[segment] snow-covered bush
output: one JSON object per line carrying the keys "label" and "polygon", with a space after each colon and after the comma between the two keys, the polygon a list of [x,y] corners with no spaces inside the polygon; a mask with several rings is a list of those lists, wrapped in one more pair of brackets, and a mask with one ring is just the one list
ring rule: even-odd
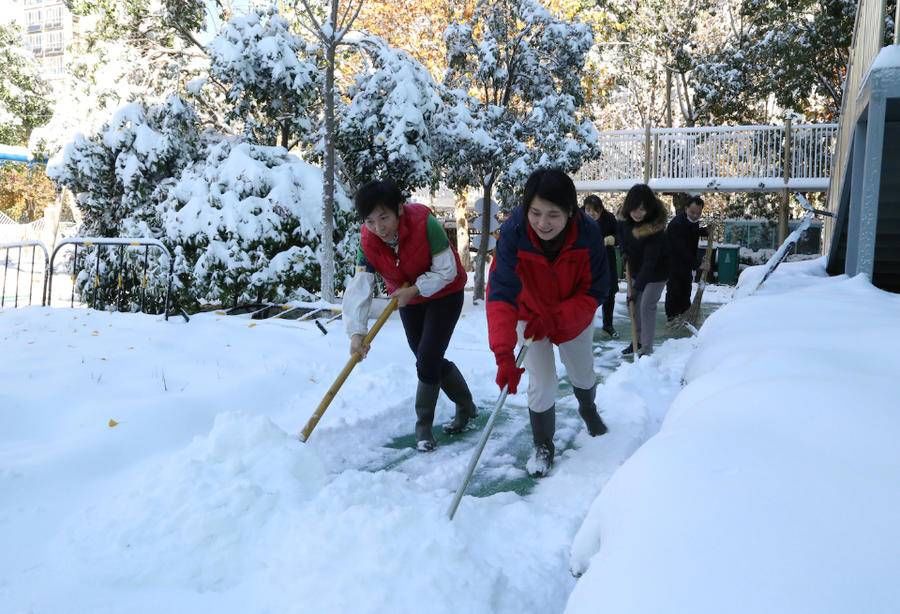
{"label": "snow-covered bush", "polygon": [[[161,104],[151,105],[136,102],[123,106],[98,133],[92,136],[77,135],[48,166],[48,174],[57,184],[70,189],[82,214],[83,222],[77,233],[82,236],[109,237],[147,237],[165,239],[156,204],[164,199],[174,177],[196,159],[200,146],[197,116],[191,107],[174,95]],[[124,301],[120,308],[139,308],[140,297],[151,296],[149,308],[161,306],[169,263],[156,252],[151,252],[150,267],[147,277],[135,273],[136,268],[143,269],[141,254],[130,250],[95,247],[79,252],[81,274],[76,279],[76,290],[98,307]],[[97,253],[100,258],[99,267],[96,261]]]}
{"label": "snow-covered bush", "polygon": [[[295,298],[310,298],[309,292],[319,287],[320,264],[318,258],[322,209],[322,173],[320,169],[301,161],[281,148],[223,141],[210,146],[206,157],[185,171],[160,207],[167,239],[175,245],[177,288],[187,300],[228,305],[245,302],[289,300]],[[351,224],[351,203],[342,192],[338,192],[336,216],[337,269],[345,276],[352,268],[357,233],[348,231]]]}

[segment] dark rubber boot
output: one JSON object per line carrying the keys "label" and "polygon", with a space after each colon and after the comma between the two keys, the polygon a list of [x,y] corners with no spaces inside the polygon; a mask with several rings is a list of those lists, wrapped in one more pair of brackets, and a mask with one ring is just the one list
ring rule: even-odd
{"label": "dark rubber boot", "polygon": [[553,436],[555,432],[555,405],[545,411],[538,413],[529,409],[529,415],[533,433],[534,451],[526,463],[526,470],[530,476],[536,478],[546,476],[552,467],[555,453],[555,448],[553,442]]}
{"label": "dark rubber boot", "polygon": [[476,417],[477,411],[472,395],[463,376],[454,363],[448,361],[448,366],[442,372],[441,388],[446,395],[455,405],[455,415],[452,421],[443,425],[444,432],[450,434],[462,433],[466,428],[470,420]]}
{"label": "dark rubber boot", "polygon": [[582,389],[573,387],[574,393],[579,405],[579,414],[585,423],[589,434],[593,437],[603,435],[608,430],[598,413],[595,402],[596,384],[589,389]]}
{"label": "dark rubber boot", "polygon": [[435,449],[436,445],[432,431],[436,403],[441,387],[437,384],[429,384],[419,381],[416,394],[415,407],[417,419],[415,427],[415,432],[418,450],[422,452],[429,452]]}

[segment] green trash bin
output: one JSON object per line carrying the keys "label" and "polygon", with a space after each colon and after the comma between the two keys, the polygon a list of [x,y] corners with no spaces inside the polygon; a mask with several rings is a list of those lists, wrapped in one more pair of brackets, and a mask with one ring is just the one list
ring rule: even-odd
{"label": "green trash bin", "polygon": [[717,273],[717,283],[728,285],[736,285],[738,279],[739,261],[739,252],[740,246],[735,244],[717,244],[715,261]]}

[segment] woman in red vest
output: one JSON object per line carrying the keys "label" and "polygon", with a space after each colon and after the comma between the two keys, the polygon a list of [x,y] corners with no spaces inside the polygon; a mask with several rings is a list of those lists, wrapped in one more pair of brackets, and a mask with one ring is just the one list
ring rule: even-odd
{"label": "woman in red vest", "polygon": [[435,449],[432,427],[436,403],[441,389],[456,406],[455,418],[443,427],[447,433],[460,433],[477,413],[470,390],[456,365],[444,356],[462,309],[466,273],[442,226],[424,205],[405,202],[404,196],[394,183],[389,181],[373,181],[360,188],[355,197],[355,207],[362,224],[356,273],[343,295],[343,318],[351,340],[350,352],[365,356],[368,350],[363,344],[374,287],[374,273],[381,274],[391,297],[398,298],[399,311],[409,345],[416,358],[418,383],[415,401],[417,450],[425,452]]}

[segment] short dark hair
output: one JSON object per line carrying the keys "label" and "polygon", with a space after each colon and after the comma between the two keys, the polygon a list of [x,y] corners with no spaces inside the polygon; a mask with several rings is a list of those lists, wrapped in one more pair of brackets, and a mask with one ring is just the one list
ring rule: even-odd
{"label": "short dark hair", "polygon": [[536,195],[554,204],[570,215],[574,214],[577,209],[577,194],[573,180],[562,170],[555,168],[540,168],[531,173],[525,184],[523,196],[523,205],[526,211]]}
{"label": "short dark hair", "polygon": [[363,221],[370,215],[375,208],[381,205],[399,215],[400,206],[406,201],[406,197],[395,183],[389,180],[376,180],[365,184],[357,190],[354,200],[354,204],[358,218]]}
{"label": "short dark hair", "polygon": [[684,207],[685,209],[693,205],[698,205],[701,209],[704,207],[704,203],[703,199],[699,196],[693,196],[689,198]]}
{"label": "short dark hair", "polygon": [[626,195],[622,209],[622,215],[628,220],[631,212],[643,206],[647,213],[646,219],[652,219],[664,212],[663,206],[651,188],[646,184],[640,184],[633,185]]}
{"label": "short dark hair", "polygon": [[597,211],[603,211],[603,203],[600,197],[594,194],[590,194],[585,198],[583,202],[585,207]]}

